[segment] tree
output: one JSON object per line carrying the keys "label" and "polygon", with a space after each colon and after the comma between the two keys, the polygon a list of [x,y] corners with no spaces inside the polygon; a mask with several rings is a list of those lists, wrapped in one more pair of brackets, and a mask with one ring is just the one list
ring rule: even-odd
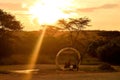
{"label": "tree", "polygon": [[8,13],[3,11],[3,10],[0,9],[0,26],[2,30],[7,30],[5,29],[10,30],[21,30],[22,29],[21,25],[22,26],[20,22],[15,19],[15,16],[12,15]]}
{"label": "tree", "polygon": [[54,37],[54,35],[61,29],[57,27],[52,25],[42,25],[42,27],[46,27],[46,33],[44,33],[48,36]]}
{"label": "tree", "polygon": [[13,44],[14,46],[13,42],[13,38],[14,36],[9,32],[12,31],[16,31],[17,29],[17,31],[22,29],[22,26],[20,22],[15,19],[15,16],[12,15],[8,13],[3,11],[3,10],[0,9],[0,60],[1,60],[5,61],[3,59],[10,57],[10,54],[11,56],[14,50],[13,47],[14,47]]}
{"label": "tree", "polygon": [[1,36],[1,34],[4,32],[0,32],[0,59],[10,56],[10,55],[12,52],[12,47],[13,43],[12,34],[11,33],[6,31],[4,35]]}
{"label": "tree", "polygon": [[96,50],[97,52],[97,48],[99,48],[99,47],[104,45],[108,43],[108,41],[103,39],[98,39],[96,40],[95,40],[89,44],[88,49],[87,47],[87,52],[90,56],[95,57],[97,57],[98,56]]}
{"label": "tree", "polygon": [[60,26],[61,28],[62,26],[62,30],[63,29],[70,32],[69,34],[69,38],[71,42],[71,46],[74,47],[75,47],[78,40],[79,35],[81,30],[87,26],[91,26],[89,25],[90,19],[86,18],[88,17],[84,17],[82,18],[76,18],[78,19],[70,18],[66,20],[64,19],[59,20],[58,23]]}
{"label": "tree", "polygon": [[120,37],[117,37],[111,40],[107,43],[103,45],[98,47],[96,50],[97,56],[101,61],[108,62],[108,63],[120,65]]}

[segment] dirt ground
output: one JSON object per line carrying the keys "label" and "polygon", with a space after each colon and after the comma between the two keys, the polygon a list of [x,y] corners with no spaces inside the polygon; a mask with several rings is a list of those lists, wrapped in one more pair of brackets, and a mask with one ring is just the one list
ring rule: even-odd
{"label": "dirt ground", "polygon": [[[80,71],[61,71],[57,70],[55,65],[40,65],[35,67],[40,70],[38,71],[33,73],[31,79],[28,80],[120,80],[120,72],[89,72],[78,70]],[[27,80],[24,78],[30,74],[22,73],[7,73],[3,74],[0,74],[0,80]],[[21,66],[11,66],[7,67],[0,67],[1,70],[2,68],[8,70],[8,69],[12,71],[13,69],[13,71],[16,70],[20,70],[21,68],[21,71],[23,67]],[[83,66],[81,67],[85,67],[87,66]],[[91,66],[89,67],[93,67],[95,66]]]}

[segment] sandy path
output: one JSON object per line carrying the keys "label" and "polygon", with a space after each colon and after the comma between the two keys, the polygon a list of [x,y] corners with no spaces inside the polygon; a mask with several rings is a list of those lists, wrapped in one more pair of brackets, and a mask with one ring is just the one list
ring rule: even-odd
{"label": "sandy path", "polygon": [[[120,80],[120,72],[110,73],[88,73],[76,72],[78,73],[73,72],[71,73],[44,73],[40,74],[42,73],[38,74],[34,74],[31,80]],[[26,75],[20,74],[0,74],[0,80],[25,80],[22,78]]]}
{"label": "sandy path", "polygon": [[[38,72],[33,74],[32,79],[30,80],[120,80],[120,72],[112,72],[106,73],[108,72],[104,73],[96,73],[90,72],[76,71],[78,72],[74,71],[60,71],[56,70],[54,66],[43,65],[41,66],[36,67],[40,69],[42,69]],[[27,74],[9,73],[11,74],[0,74],[0,80],[25,80],[24,78]]]}

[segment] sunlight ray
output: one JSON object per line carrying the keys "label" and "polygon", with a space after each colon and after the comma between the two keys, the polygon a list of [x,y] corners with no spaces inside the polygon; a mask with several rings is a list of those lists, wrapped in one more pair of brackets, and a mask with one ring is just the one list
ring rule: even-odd
{"label": "sunlight ray", "polygon": [[[41,34],[40,35],[35,47],[34,47],[31,57],[30,55],[30,60],[29,64],[27,68],[29,70],[33,70],[35,67],[36,63],[39,53],[39,52],[41,48],[44,37],[46,30],[46,25],[43,29]],[[24,80],[30,80],[32,76],[32,72],[31,72],[25,76]]]}

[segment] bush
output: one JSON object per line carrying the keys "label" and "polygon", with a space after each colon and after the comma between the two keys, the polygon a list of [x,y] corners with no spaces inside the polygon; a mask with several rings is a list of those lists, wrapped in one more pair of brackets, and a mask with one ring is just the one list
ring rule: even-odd
{"label": "bush", "polygon": [[120,65],[120,46],[118,45],[116,44],[118,43],[109,42],[108,44],[98,47],[96,51],[97,53],[97,57],[102,61],[107,62],[111,64],[115,64],[116,66],[116,64],[119,65]]}
{"label": "bush", "polygon": [[110,64],[106,63],[102,63],[98,68],[99,69],[102,71],[116,71]]}
{"label": "bush", "polygon": [[101,39],[100,40],[96,40],[91,43],[88,48],[87,51],[88,52],[90,56],[97,57],[97,53],[96,52],[97,48],[104,45],[108,43],[109,42]]}

